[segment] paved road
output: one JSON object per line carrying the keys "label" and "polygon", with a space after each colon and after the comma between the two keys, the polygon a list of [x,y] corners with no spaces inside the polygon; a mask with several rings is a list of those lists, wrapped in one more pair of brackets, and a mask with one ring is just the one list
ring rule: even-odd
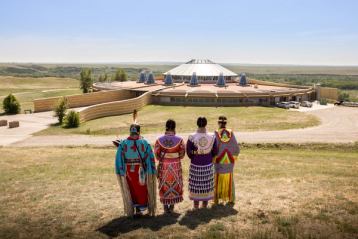
{"label": "paved road", "polygon": [[[343,143],[358,142],[358,108],[340,107],[328,107],[326,108],[306,112],[316,116],[321,120],[322,124],[316,127],[278,131],[241,132],[237,132],[236,135],[240,142],[251,143],[278,143],[282,142],[289,143],[305,143],[309,142],[324,143]],[[111,145],[111,141],[115,138],[112,136],[98,136],[76,135],[68,135],[64,136],[37,136],[29,138],[23,140],[12,144],[12,146],[29,146],[44,146],[89,145],[106,146]],[[158,134],[148,134],[143,136],[153,143],[158,136]],[[187,138],[188,134],[182,134],[183,138]]]}
{"label": "paved road", "polygon": [[20,121],[20,128],[14,128],[10,129],[7,127],[0,127],[0,145],[5,146],[24,140],[28,138],[32,138],[31,134],[42,130],[47,128],[51,124],[57,121],[53,116],[53,112],[42,112],[44,113],[26,114],[10,115],[0,116],[0,120],[7,120],[8,122],[13,121]]}

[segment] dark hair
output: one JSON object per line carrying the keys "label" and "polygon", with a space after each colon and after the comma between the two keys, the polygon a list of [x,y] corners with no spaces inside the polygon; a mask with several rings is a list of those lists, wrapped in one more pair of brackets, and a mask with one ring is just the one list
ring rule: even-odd
{"label": "dark hair", "polygon": [[220,128],[225,128],[227,123],[227,118],[224,116],[219,116],[218,121],[218,125],[219,123]]}
{"label": "dark hair", "polygon": [[204,117],[199,117],[197,120],[197,125],[199,128],[206,127],[207,123],[207,119]]}
{"label": "dark hair", "polygon": [[131,124],[130,129],[130,134],[140,134],[140,125],[136,124]]}
{"label": "dark hair", "polygon": [[174,120],[170,119],[169,118],[166,122],[166,131],[174,131],[176,127],[176,122]]}

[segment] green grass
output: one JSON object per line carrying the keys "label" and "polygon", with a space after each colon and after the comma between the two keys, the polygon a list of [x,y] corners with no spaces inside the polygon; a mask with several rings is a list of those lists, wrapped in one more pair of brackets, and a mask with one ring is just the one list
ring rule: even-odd
{"label": "green grass", "polygon": [[29,109],[33,109],[33,100],[38,98],[42,98],[60,96],[82,93],[79,88],[79,84],[77,80],[70,78],[62,78],[48,77],[40,78],[26,77],[22,77],[0,76],[0,113],[3,111],[2,106],[2,101],[4,97],[11,93],[15,95],[20,102],[22,110]]}
{"label": "green grass", "polygon": [[144,217],[132,220],[123,216],[120,191],[113,171],[114,148],[77,147],[9,148],[0,148],[0,222],[0,238],[106,238],[110,237],[133,238],[301,238],[356,238],[358,234],[358,182],[357,178],[358,160],[358,145],[271,145],[244,145],[235,169],[236,203],[234,207],[219,206],[192,211],[192,203],[188,199],[187,186],[189,161],[186,157],[183,161],[183,170],[185,194],[184,202],[177,205],[174,215],[164,215],[160,203],[156,218]]}
{"label": "green grass", "polygon": [[[191,132],[196,130],[196,118],[201,115],[208,117],[208,129],[212,131],[217,128],[217,118],[221,115],[227,116],[228,120],[228,126],[238,131],[278,130],[282,130],[315,126],[319,124],[319,120],[314,116],[299,112],[285,110],[280,108],[260,107],[189,107],[167,106],[161,106],[149,105],[140,110],[138,114],[139,121],[141,125],[143,133],[154,133],[163,132],[166,120],[171,118],[177,121],[177,132]],[[128,126],[133,121],[131,113],[126,115],[102,118],[90,121],[83,124],[78,128],[74,129],[64,129],[58,126],[53,126],[36,134],[37,135],[83,134],[100,135],[120,135],[127,134],[128,130]]]}

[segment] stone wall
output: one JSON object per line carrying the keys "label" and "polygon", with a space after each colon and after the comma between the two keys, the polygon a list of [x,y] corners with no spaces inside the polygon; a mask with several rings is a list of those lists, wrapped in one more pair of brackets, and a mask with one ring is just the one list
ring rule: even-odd
{"label": "stone wall", "polygon": [[83,122],[103,117],[119,115],[123,114],[132,113],[135,109],[138,110],[144,106],[151,103],[151,92],[147,92],[138,97],[129,99],[99,104],[87,107],[79,111],[80,117],[80,121]]}
{"label": "stone wall", "polygon": [[[91,93],[75,95],[66,96],[70,108],[84,107],[87,106],[99,104],[109,102],[122,100],[127,99],[134,97],[134,93],[128,90],[120,89],[122,90],[103,91]],[[50,97],[52,98],[34,99],[34,111],[37,112],[49,111],[53,110],[55,106],[61,97]]]}

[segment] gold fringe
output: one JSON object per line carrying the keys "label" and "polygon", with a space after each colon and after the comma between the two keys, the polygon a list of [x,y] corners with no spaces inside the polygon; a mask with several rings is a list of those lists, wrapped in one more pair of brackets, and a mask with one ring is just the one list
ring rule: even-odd
{"label": "gold fringe", "polygon": [[230,183],[230,179],[232,179],[232,174],[230,173],[227,173],[223,174],[216,174],[216,179],[215,179],[217,183],[215,186],[215,201],[217,204],[220,199],[224,201],[231,201],[232,199],[232,192],[230,195],[230,190],[235,190]]}
{"label": "gold fringe", "polygon": [[155,216],[156,208],[156,199],[157,191],[156,193],[157,188],[156,184],[157,180],[156,174],[147,174],[147,181],[148,199],[148,211],[150,216]]}
{"label": "gold fringe", "polygon": [[134,214],[134,209],[132,205],[132,200],[128,184],[125,176],[122,176],[117,174],[117,178],[120,188],[122,196],[123,202],[124,212],[127,216],[132,217]]}

